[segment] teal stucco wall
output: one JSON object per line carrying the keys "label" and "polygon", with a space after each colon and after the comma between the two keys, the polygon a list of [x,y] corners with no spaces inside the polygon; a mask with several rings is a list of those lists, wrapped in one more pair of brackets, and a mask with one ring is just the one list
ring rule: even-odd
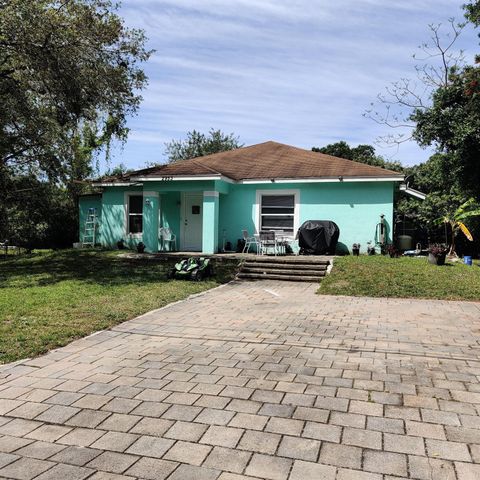
{"label": "teal stucco wall", "polygon": [[[224,240],[231,243],[234,249],[242,234],[242,228],[252,234],[258,230],[259,209],[257,203],[257,191],[292,190],[298,191],[298,225],[307,220],[332,220],[340,227],[339,247],[350,250],[353,243],[360,243],[365,253],[368,241],[375,242],[375,230],[381,214],[385,215],[390,242],[393,218],[393,204],[394,182],[354,182],[267,184],[243,185],[214,181],[180,181],[145,183],[144,187],[109,187],[104,189],[102,198],[83,197],[80,201],[80,231],[83,231],[85,214],[90,205],[96,206],[100,214],[100,227],[98,237],[104,247],[115,248],[118,240],[123,239],[128,247],[134,248],[139,241],[144,241],[148,251],[158,251],[158,226],[170,227],[177,238],[177,248],[181,246],[182,192],[207,192],[203,200],[203,251],[209,254],[222,248]],[[125,221],[125,192],[136,192],[144,194],[144,231],[142,235],[133,236],[127,235]]]}
{"label": "teal stucco wall", "polygon": [[142,240],[145,245],[146,252],[157,252],[159,248],[159,197],[158,192],[150,191],[144,191],[143,198],[143,229]]}
{"label": "teal stucco wall", "polygon": [[111,248],[116,248],[118,240],[124,240],[125,244],[128,248],[134,248],[143,239],[141,235],[135,236],[129,236],[126,232],[126,225],[125,196],[126,192],[138,193],[143,195],[143,189],[140,187],[115,187],[113,188],[106,188],[103,193],[102,200],[102,220],[101,224],[102,238],[102,245]]}
{"label": "teal stucco wall", "polygon": [[[160,208],[159,213],[159,226],[170,228],[172,232],[176,237],[177,249],[181,249],[182,235],[182,193],[189,192],[197,192],[201,194],[205,191],[214,191],[216,182],[212,181],[199,181],[169,181],[149,182],[145,184],[145,188],[149,190],[158,191]],[[168,250],[174,246],[165,244],[164,249]],[[206,217],[203,222],[207,221]]]}
{"label": "teal stucco wall", "polygon": [[[181,202],[182,192],[196,192],[213,191],[217,189],[224,191],[229,190],[222,182],[208,181],[191,181],[169,182],[158,181],[145,183],[144,186],[106,187],[101,196],[96,197],[95,204],[101,217],[99,224],[99,243],[106,248],[116,248],[118,240],[123,240],[127,247],[134,249],[141,240],[146,245],[146,251],[155,252],[159,250],[159,226],[169,227],[177,237],[177,248],[180,248],[181,228]],[[143,234],[128,235],[126,227],[126,196],[129,193],[143,194]],[[89,197],[82,197],[79,204],[80,214],[80,231],[83,231],[86,212],[93,202]],[[215,230],[212,234],[211,245],[216,245],[217,234]],[[218,224],[218,207],[216,219]],[[209,222],[209,216],[205,219]]]}
{"label": "teal stucco wall", "polygon": [[368,241],[375,242],[375,229],[380,219],[380,215],[384,213],[391,242],[391,233],[393,218],[393,202],[394,182],[336,182],[334,183],[309,183],[238,185],[231,185],[228,195],[220,195],[219,224],[219,241],[221,246],[224,237],[235,248],[238,239],[242,237],[242,229],[247,229],[251,235],[258,230],[257,190],[298,190],[299,194],[298,217],[299,226],[306,220],[332,220],[340,227],[339,247],[350,251],[353,243],[360,243],[365,253]]}

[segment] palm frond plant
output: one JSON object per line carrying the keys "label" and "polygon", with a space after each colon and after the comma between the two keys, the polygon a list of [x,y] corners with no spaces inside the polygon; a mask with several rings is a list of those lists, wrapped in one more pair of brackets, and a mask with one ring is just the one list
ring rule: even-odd
{"label": "palm frond plant", "polygon": [[465,224],[464,222],[474,217],[480,216],[480,206],[475,198],[471,198],[463,203],[457,208],[450,213],[448,213],[444,216],[436,220],[436,224],[444,224],[449,225],[451,232],[451,241],[448,253],[449,256],[457,256],[455,241],[459,232],[462,232],[469,241],[473,241],[473,235]]}

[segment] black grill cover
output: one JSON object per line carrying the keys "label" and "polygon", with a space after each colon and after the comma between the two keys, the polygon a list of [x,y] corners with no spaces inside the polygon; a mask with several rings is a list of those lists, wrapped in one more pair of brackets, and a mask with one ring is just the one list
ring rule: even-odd
{"label": "black grill cover", "polygon": [[328,254],[333,255],[335,252],[340,232],[338,227],[333,221],[307,220],[300,227],[297,234],[300,248],[300,254],[312,254],[321,255]]}

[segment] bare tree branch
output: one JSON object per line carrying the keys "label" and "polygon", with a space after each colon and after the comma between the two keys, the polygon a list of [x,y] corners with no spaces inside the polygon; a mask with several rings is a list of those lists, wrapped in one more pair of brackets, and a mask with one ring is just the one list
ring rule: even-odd
{"label": "bare tree branch", "polygon": [[432,95],[435,90],[449,85],[451,73],[465,64],[464,51],[454,49],[457,40],[465,27],[465,23],[456,23],[452,17],[448,21],[449,30],[444,34],[441,24],[430,24],[428,28],[430,33],[430,41],[422,44],[417,48],[421,53],[414,54],[413,58],[420,63],[415,66],[416,79],[403,78],[388,85],[383,92],[377,95],[376,101],[371,104],[371,108],[366,110],[362,116],[390,129],[401,130],[399,134],[387,134],[377,138],[377,144],[385,146],[398,145],[412,139],[412,131],[416,126],[410,120],[414,112],[428,108],[431,103]]}

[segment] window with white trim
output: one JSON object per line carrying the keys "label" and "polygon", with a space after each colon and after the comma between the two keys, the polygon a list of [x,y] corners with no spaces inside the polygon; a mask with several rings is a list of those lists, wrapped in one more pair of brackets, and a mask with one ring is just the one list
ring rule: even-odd
{"label": "window with white trim", "polygon": [[141,234],[143,231],[143,195],[128,195],[128,220],[127,230],[129,234]]}
{"label": "window with white trim", "polygon": [[286,233],[293,234],[294,230],[295,202],[295,194],[281,195],[261,195],[260,216],[260,230],[266,230],[283,231]]}

